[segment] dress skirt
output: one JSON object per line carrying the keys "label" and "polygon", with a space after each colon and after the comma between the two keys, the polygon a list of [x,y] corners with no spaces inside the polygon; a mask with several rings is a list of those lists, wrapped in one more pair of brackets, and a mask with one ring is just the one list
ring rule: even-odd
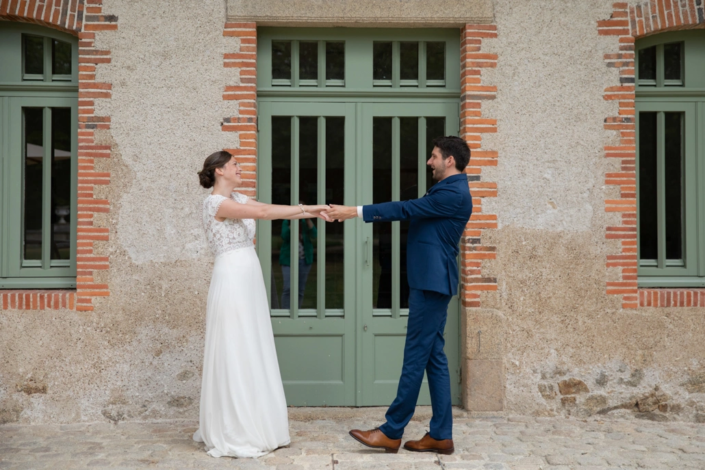
{"label": "dress skirt", "polygon": [[199,423],[199,428],[193,436],[194,440],[205,443],[210,456],[259,457],[290,443],[287,408],[276,352],[267,297],[259,260],[253,246],[222,253],[216,257],[207,302],[206,331]]}

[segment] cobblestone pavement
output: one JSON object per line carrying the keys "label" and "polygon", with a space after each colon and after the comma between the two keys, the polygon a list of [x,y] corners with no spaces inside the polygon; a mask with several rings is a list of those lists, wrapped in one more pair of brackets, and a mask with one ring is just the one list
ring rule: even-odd
{"label": "cobblestone pavement", "polygon": [[[397,454],[387,454],[364,447],[348,436],[348,430],[354,428],[368,429],[380,425],[385,409],[317,408],[298,409],[290,408],[291,445],[258,459],[211,458],[190,438],[196,427],[195,421],[166,421],[142,423],[122,422],[116,425],[105,423],[58,425],[0,425],[0,469],[149,468],[227,468],[293,470],[412,469],[486,469],[490,470],[527,469],[705,469],[705,425],[690,423],[660,423],[637,420],[618,420],[469,416],[461,410],[455,410],[454,433],[456,453],[449,456],[401,451]],[[421,406],[404,434],[406,439],[420,438],[427,429],[430,410]]]}

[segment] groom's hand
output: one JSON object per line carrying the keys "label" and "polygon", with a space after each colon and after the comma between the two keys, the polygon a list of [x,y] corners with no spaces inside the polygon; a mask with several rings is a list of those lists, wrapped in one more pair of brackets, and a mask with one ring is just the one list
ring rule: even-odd
{"label": "groom's hand", "polygon": [[354,207],[338,205],[330,204],[331,209],[327,210],[326,212],[328,216],[331,220],[338,220],[339,222],[356,217],[357,217],[357,207]]}

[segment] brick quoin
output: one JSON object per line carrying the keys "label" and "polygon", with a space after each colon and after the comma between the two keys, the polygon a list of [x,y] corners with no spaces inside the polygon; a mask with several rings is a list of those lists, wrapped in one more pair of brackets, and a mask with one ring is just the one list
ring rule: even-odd
{"label": "brick quoin", "polygon": [[236,156],[242,168],[242,185],[236,190],[252,198],[256,195],[256,177],[257,147],[256,134],[257,128],[256,77],[256,48],[257,36],[256,23],[237,23],[229,22],[224,24],[223,37],[238,37],[239,45],[233,52],[223,53],[224,67],[237,69],[239,73],[239,82],[224,87],[222,100],[238,102],[238,115],[224,117],[221,127],[222,131],[236,133],[239,141],[239,147],[223,149]]}
{"label": "brick quoin", "polygon": [[109,242],[110,234],[108,228],[94,224],[94,213],[106,213],[110,211],[110,201],[94,198],[94,186],[110,184],[110,172],[96,172],[94,168],[96,159],[111,158],[112,147],[108,145],[98,145],[95,139],[95,130],[110,130],[110,117],[95,115],[95,101],[101,99],[111,99],[112,84],[96,82],[96,68],[111,61],[111,51],[97,49],[94,42],[97,34],[109,34],[117,29],[118,17],[103,13],[102,0],[0,0],[0,18],[11,21],[32,23],[67,32],[79,38],[78,115],[78,173],[77,286],[76,290],[0,290],[1,309],[39,310],[60,308],[81,311],[92,311],[94,298],[109,296],[110,292],[108,284],[94,282],[97,271],[109,270],[109,257],[94,256],[95,244]]}
{"label": "brick quoin", "polygon": [[484,272],[483,265],[484,260],[496,259],[497,251],[496,246],[482,245],[482,236],[486,231],[496,229],[498,225],[498,215],[483,212],[482,204],[483,198],[497,197],[498,187],[496,182],[483,181],[482,170],[488,166],[497,166],[499,152],[483,148],[482,139],[484,134],[497,132],[497,121],[483,113],[483,103],[496,98],[497,88],[482,81],[482,69],[497,67],[498,58],[496,54],[483,53],[482,48],[483,42],[497,38],[497,25],[476,25],[468,24],[463,28],[461,38],[461,95],[460,136],[467,141],[471,151],[471,159],[465,171],[468,177],[469,187],[473,197],[473,213],[461,239],[461,300],[464,307],[480,308],[483,293],[497,290],[497,279],[489,276]]}
{"label": "brick quoin", "polygon": [[610,116],[604,119],[604,129],[616,132],[620,137],[618,145],[605,145],[605,158],[615,158],[620,160],[620,171],[605,174],[605,185],[619,188],[620,199],[605,199],[605,211],[619,213],[621,218],[620,225],[606,227],[606,239],[620,239],[621,250],[607,255],[606,268],[620,270],[620,278],[616,281],[606,283],[606,294],[621,296],[623,309],[643,307],[690,307],[705,306],[705,289],[641,289],[637,288],[636,195],[636,173],[635,169],[636,153],[635,102],[635,42],[638,38],[661,32],[688,29],[705,26],[705,0],[650,0],[633,4],[625,2],[614,3],[611,17],[597,23],[598,34],[602,36],[614,36],[618,38],[617,51],[604,55],[606,67],[619,69],[619,82],[604,89],[604,100],[618,102],[618,116]]}

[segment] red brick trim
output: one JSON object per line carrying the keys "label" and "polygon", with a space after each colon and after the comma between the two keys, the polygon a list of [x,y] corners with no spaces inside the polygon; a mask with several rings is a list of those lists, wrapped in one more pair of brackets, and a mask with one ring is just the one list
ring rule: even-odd
{"label": "red brick trim", "polygon": [[238,133],[239,147],[225,149],[237,157],[242,169],[242,185],[238,191],[251,197],[256,196],[257,122],[256,79],[256,44],[257,38],[256,23],[226,23],[224,27],[223,36],[239,38],[239,46],[232,52],[224,54],[224,67],[237,69],[239,73],[239,82],[224,87],[223,99],[227,101],[234,100],[238,102],[238,115],[223,118],[222,131]]}
{"label": "red brick trim", "polygon": [[483,213],[482,202],[484,198],[497,196],[498,187],[496,182],[483,181],[482,169],[487,166],[496,166],[498,161],[498,152],[484,148],[482,144],[482,134],[497,132],[497,121],[488,117],[481,107],[484,101],[496,99],[497,87],[482,81],[482,69],[496,67],[498,58],[496,54],[482,53],[482,42],[498,37],[496,25],[466,25],[463,29],[461,39],[461,137],[467,141],[471,150],[471,160],[466,170],[473,199],[473,213],[461,240],[461,301],[465,307],[480,307],[482,292],[497,290],[497,278],[487,276],[483,269],[483,260],[496,259],[496,247],[483,245],[482,236],[485,231],[498,229],[498,215]]}
{"label": "red brick trim", "polygon": [[647,289],[643,288],[639,290],[639,307],[705,307],[705,289]]}
{"label": "red brick trim", "polygon": [[110,172],[94,170],[97,159],[110,158],[112,149],[111,145],[99,145],[95,138],[95,130],[110,130],[110,117],[95,115],[95,100],[111,98],[111,83],[96,82],[96,69],[102,64],[111,63],[110,51],[97,49],[94,42],[97,33],[117,30],[117,16],[103,14],[101,0],[3,0],[0,6],[0,17],[15,21],[30,22],[70,32],[79,37],[78,148],[78,189],[77,268],[77,287],[76,291],[56,290],[2,290],[2,309],[27,309],[66,308],[81,311],[90,311],[94,309],[93,302],[95,298],[109,295],[109,285],[95,281],[96,272],[109,269],[109,256],[94,256],[95,243],[109,241],[109,228],[103,224],[94,223],[94,214],[110,212],[109,200],[94,197],[95,185],[106,185],[110,183]]}
{"label": "red brick trim", "polygon": [[[703,0],[650,0],[631,5],[625,2],[614,3],[612,16],[607,20],[598,21],[597,29],[600,36],[618,36],[618,48],[615,52],[603,55],[607,67],[619,69],[619,82],[604,89],[604,99],[617,102],[619,106],[618,115],[605,118],[603,128],[617,132],[620,138],[618,144],[604,146],[605,157],[619,159],[620,171],[606,173],[605,185],[620,188],[619,199],[605,199],[605,211],[621,213],[621,221],[618,225],[606,227],[606,239],[620,240],[622,249],[607,255],[606,268],[619,270],[619,280],[606,282],[606,294],[622,296],[622,308],[636,308],[642,305],[642,291],[637,288],[636,176],[635,165],[636,154],[635,131],[635,39],[660,32],[705,26]],[[657,290],[644,290],[643,299],[649,296],[645,293]]]}

